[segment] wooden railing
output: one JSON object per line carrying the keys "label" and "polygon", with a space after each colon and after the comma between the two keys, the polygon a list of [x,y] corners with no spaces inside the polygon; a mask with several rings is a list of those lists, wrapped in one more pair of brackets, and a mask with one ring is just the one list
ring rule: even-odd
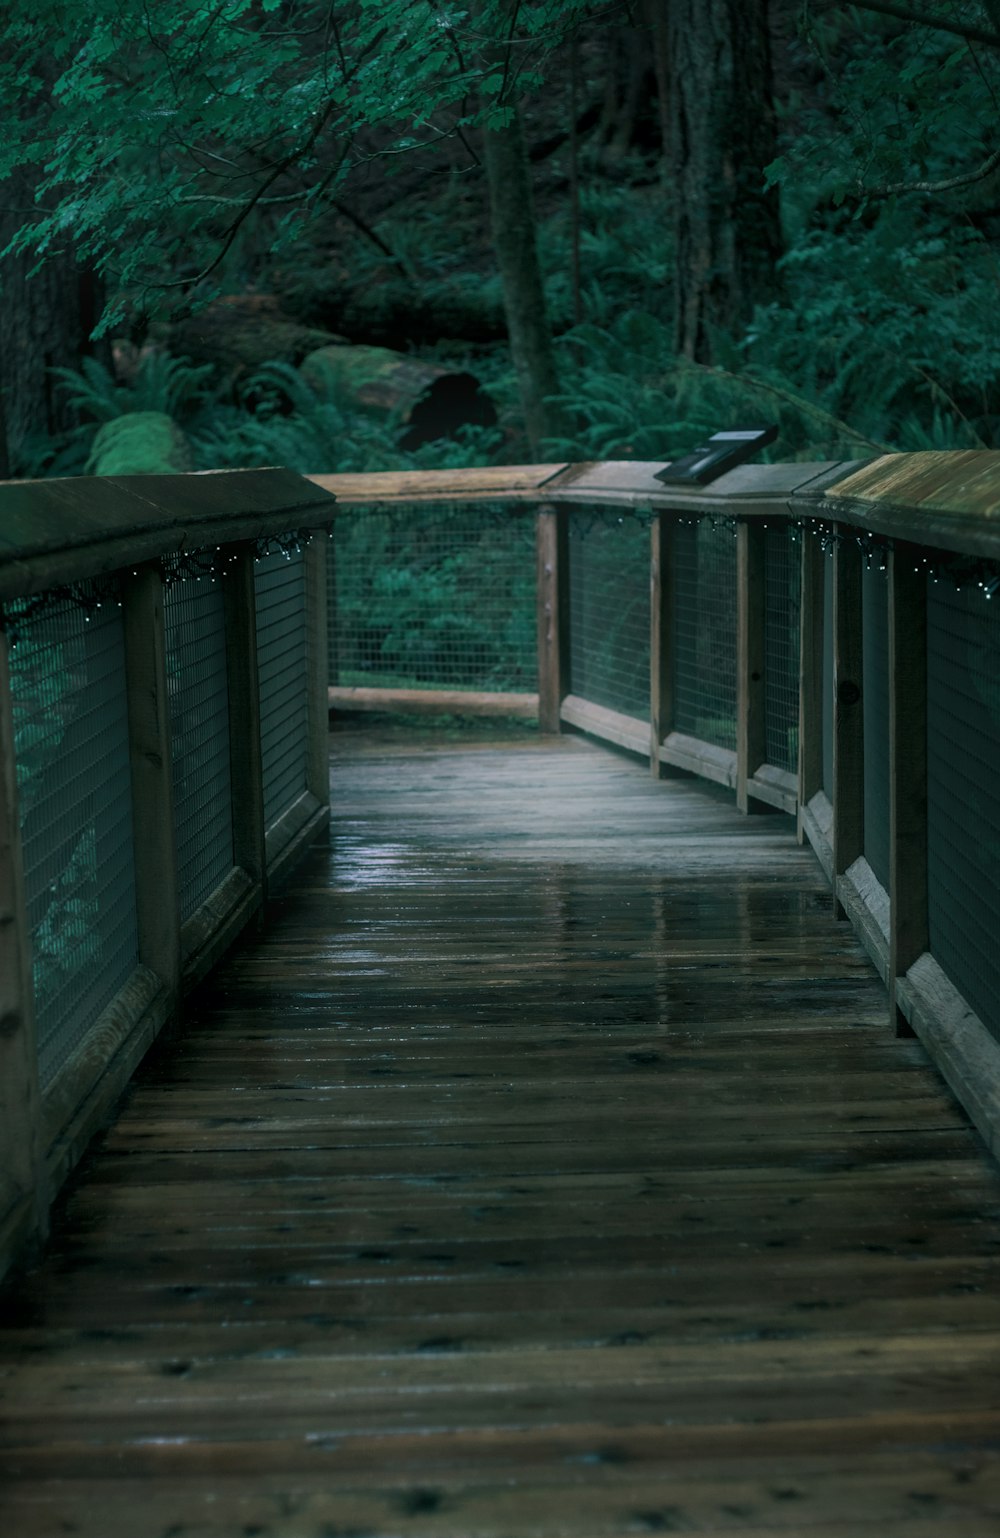
{"label": "wooden railing", "polygon": [[[536,713],[542,731],[581,730],[645,756],[656,778],[689,771],[731,787],[743,812],[789,812],[831,879],[837,916],[849,918],[887,983],[892,1026],[920,1034],[994,1151],[1000,1151],[1000,789],[1000,612],[1000,454],[925,454],[859,462],[742,467],[701,490],[669,489],[653,477],[658,464],[612,463],[313,478],[314,485],[284,471],[12,484],[0,488],[0,766],[0,1271],[19,1248],[45,1234],[49,1202],[151,1041],[327,820],[326,707],[352,694],[328,676],[328,639],[337,640],[336,602],[327,614],[327,528],[342,514],[395,508],[419,525],[422,506],[498,506],[521,518],[518,551],[534,549],[537,692],[494,690],[475,707]],[[399,704],[398,692],[374,689],[363,704]]]}
{"label": "wooden railing", "polygon": [[50,1201],[156,1035],[326,824],[328,813],[325,560],[333,498],[284,470],[224,474],[14,483],[0,487],[0,1020],[0,1274],[14,1255],[45,1235]]}
{"label": "wooden railing", "polygon": [[[872,461],[741,467],[702,489],[670,488],[653,478],[660,465],[629,462],[315,478],[346,509],[406,507],[484,501],[536,512],[539,725],[549,732],[569,725],[648,757],[654,776],[685,770],[728,785],[744,813],[774,808],[795,815],[799,840],[810,842],[832,883],[837,917],[850,919],[887,985],[892,1027],[921,1036],[995,1153],[1000,1153],[1000,612],[1000,491],[1000,453],[965,452],[886,456]],[[614,547],[616,519],[630,543],[631,592],[648,584],[648,614],[641,642],[632,626],[630,677],[648,673],[647,708],[618,709],[589,684],[593,649],[611,644],[587,629],[585,588]],[[733,718],[692,708],[692,694],[728,670]],[[793,542],[797,593],[769,581],[782,540]],[[693,590],[715,615],[715,628],[684,639]],[[639,574],[635,518],[649,527]],[[602,538],[588,569],[587,547],[597,526]],[[781,701],[792,665],[795,699]],[[705,664],[683,657],[684,646],[705,654]],[[728,657],[712,646],[725,633]],[[350,691],[333,691],[342,707]]]}

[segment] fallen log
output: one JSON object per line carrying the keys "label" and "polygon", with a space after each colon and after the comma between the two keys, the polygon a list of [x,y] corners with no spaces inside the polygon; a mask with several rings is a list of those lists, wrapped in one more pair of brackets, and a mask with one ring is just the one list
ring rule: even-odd
{"label": "fallen log", "polygon": [[265,363],[277,361],[297,365],[311,352],[340,339],[335,333],[306,324],[283,312],[275,296],[252,294],[231,296],[217,300],[201,311],[170,327],[167,339],[170,351],[198,363],[211,363],[232,380],[251,373]]}
{"label": "fallen log", "polygon": [[423,443],[453,435],[463,425],[493,426],[498,418],[493,403],[475,376],[467,371],[457,371],[384,348],[360,346],[327,345],[309,354],[300,365],[301,376],[321,398],[353,405],[380,419],[397,417],[403,426],[399,447],[410,451]]}
{"label": "fallen log", "polygon": [[507,341],[507,325],[500,300],[476,297],[461,288],[441,284],[424,288],[398,277],[395,271],[388,271],[361,284],[326,273],[312,273],[289,280],[284,295],[284,306],[305,324],[327,327],[351,342],[396,348],[430,346],[444,339],[479,345]]}

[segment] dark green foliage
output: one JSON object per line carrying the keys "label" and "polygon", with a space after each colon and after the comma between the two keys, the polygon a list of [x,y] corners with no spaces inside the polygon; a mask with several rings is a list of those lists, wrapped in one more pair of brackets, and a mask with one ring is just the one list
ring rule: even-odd
{"label": "dark green foliage", "polygon": [[418,518],[408,510],[344,512],[338,516],[336,535],[336,609],[340,635],[339,682],[389,687],[445,686],[489,690],[531,690],[535,688],[534,519],[506,508],[483,505],[467,508],[446,505],[421,508]]}

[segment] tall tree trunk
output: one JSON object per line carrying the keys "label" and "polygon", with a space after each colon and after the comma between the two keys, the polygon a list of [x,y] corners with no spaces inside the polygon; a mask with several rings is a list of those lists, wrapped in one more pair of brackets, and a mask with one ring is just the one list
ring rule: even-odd
{"label": "tall tree trunk", "polygon": [[[100,284],[91,272],[78,266],[70,250],[50,254],[34,277],[27,276],[36,260],[32,254],[8,256],[0,265],[0,425],[4,440],[0,450],[0,474],[23,474],[23,454],[28,440],[52,435],[69,425],[69,414],[50,371],[57,366],[79,367],[83,355],[95,353],[110,363],[109,344],[92,344],[88,338],[104,304]],[[27,177],[17,177],[6,184],[10,206],[30,207],[32,194]],[[0,215],[0,251],[23,222],[21,213],[4,213]]]}
{"label": "tall tree trunk", "polygon": [[512,117],[503,128],[485,128],[483,136],[483,155],[489,190],[492,236],[499,267],[509,336],[527,434],[532,454],[538,457],[542,440],[559,435],[566,429],[562,413],[545,399],[558,391],[558,381],[537,250],[536,231],[530,176],[519,111],[511,100]]}
{"label": "tall tree trunk", "polygon": [[774,298],[780,289],[776,266],[782,248],[777,191],[763,192],[764,168],[777,155],[768,24],[768,0],[659,0],[667,6],[670,67],[671,154],[675,244],[675,346],[682,355],[696,361],[711,362],[713,331],[737,335],[751,318],[754,304]]}
{"label": "tall tree trunk", "polygon": [[670,76],[667,7],[664,0],[643,0],[643,20],[647,31],[657,89],[657,105],[661,139],[661,162],[664,180],[668,180],[669,170],[671,131],[670,110]]}

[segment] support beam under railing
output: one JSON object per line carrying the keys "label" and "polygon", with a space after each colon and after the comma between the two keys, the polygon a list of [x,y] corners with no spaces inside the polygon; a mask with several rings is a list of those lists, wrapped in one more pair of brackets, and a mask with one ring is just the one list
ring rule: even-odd
{"label": "support beam under railing", "polygon": [[766,757],[765,698],[765,528],[760,520],[741,520],[737,530],[736,721],[737,763],[736,797],[738,809],[744,813],[771,809],[752,796],[748,783]]}
{"label": "support beam under railing", "polygon": [[824,553],[819,539],[808,534],[802,539],[801,550],[799,722],[798,802],[797,809],[797,839],[801,845],[805,840],[803,815],[811,800],[823,787],[823,648],[824,626]]}
{"label": "support beam under railing", "polygon": [[558,733],[561,729],[560,713],[562,702],[571,691],[569,668],[569,600],[568,509],[542,506],[536,514],[536,539],[537,561],[536,608],[539,690],[539,730],[544,733]]}
{"label": "support beam under railing", "polygon": [[234,546],[222,589],[225,612],[227,676],[230,736],[230,770],[232,798],[233,852],[236,866],[244,870],[263,895],[266,890],[266,862],[261,741],[261,721],[257,646],[254,565],[255,543],[243,542]]}
{"label": "support beam under railing", "polygon": [[849,530],[837,525],[833,557],[833,877],[836,917],[847,917],[838,893],[839,880],[864,852],[864,768],[862,682],[862,555]]}
{"label": "support beam under railing", "polygon": [[660,747],[674,727],[674,670],[672,653],[674,617],[674,536],[676,521],[672,515],[660,512],[654,515],[650,527],[650,770],[656,780],[671,772],[660,757]]}
{"label": "support beam under railing", "polygon": [[927,822],[928,810],[927,729],[927,576],[917,568],[917,550],[903,544],[890,550],[888,557],[889,701],[890,925],[888,981],[891,1020],[899,1034],[912,1035],[912,1029],[897,1006],[897,982],[929,947]]}
{"label": "support beam under railing", "polygon": [[0,1273],[4,1257],[13,1251],[42,1243],[48,1230],[48,1184],[44,1165],[43,1124],[35,1030],[34,996],[19,826],[8,637],[0,630]]}
{"label": "support beam under railing", "polygon": [[162,576],[158,564],[145,564],[123,580],[123,593],[129,745],[131,772],[139,962],[153,972],[174,996],[179,988],[181,969],[180,915],[172,774],[171,724],[169,711]]}

